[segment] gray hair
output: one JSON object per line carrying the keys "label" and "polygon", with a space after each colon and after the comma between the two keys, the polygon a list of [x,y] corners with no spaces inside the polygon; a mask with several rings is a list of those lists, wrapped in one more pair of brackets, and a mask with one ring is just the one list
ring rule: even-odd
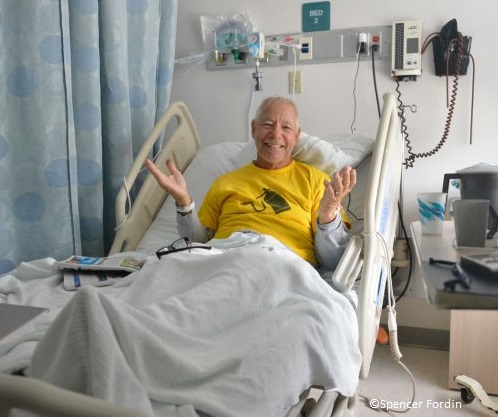
{"label": "gray hair", "polygon": [[275,103],[280,104],[285,104],[291,106],[295,112],[296,116],[297,127],[299,127],[299,114],[295,102],[291,99],[286,97],[280,96],[272,96],[264,99],[259,106],[256,112],[255,116],[255,120],[258,121],[262,115],[263,111],[267,106]]}

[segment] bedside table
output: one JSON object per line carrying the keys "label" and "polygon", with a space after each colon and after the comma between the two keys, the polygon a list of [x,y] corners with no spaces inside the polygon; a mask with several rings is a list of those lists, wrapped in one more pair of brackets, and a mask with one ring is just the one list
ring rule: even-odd
{"label": "bedside table", "polygon": [[[489,394],[498,394],[498,327],[498,282],[472,275],[470,289],[466,289],[457,284],[454,291],[444,289],[445,282],[456,278],[452,271],[451,266],[429,264],[429,258],[458,262],[460,255],[464,251],[455,249],[454,244],[455,234],[453,221],[444,221],[443,235],[422,235],[421,230],[421,225],[418,221],[411,224],[411,228],[417,262],[420,268],[428,301],[438,308],[451,309],[450,340],[449,387],[456,389],[460,387],[452,380],[456,375],[464,374],[479,381]],[[475,251],[483,252],[486,248],[465,249],[466,254]],[[496,242],[487,241],[488,247],[496,246]]]}

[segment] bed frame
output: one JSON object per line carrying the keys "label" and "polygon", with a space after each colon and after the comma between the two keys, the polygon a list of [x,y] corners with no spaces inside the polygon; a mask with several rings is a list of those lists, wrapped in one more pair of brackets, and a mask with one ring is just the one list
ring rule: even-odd
{"label": "bed frame", "polygon": [[[363,233],[352,237],[332,278],[335,287],[344,290],[352,289],[359,275],[361,277],[358,298],[357,312],[359,335],[359,345],[362,356],[362,362],[359,379],[367,379],[376,342],[387,280],[390,279],[390,263],[393,256],[394,241],[396,237],[399,214],[398,207],[401,189],[401,178],[404,146],[400,129],[398,114],[394,95],[387,92],[384,96],[383,109],[379,123],[368,176],[364,208],[364,222]],[[332,391],[326,391],[318,395],[318,400],[308,417],[338,417],[353,416],[359,397],[344,397]],[[300,403],[293,408],[293,412],[285,417],[299,417],[301,408],[306,405],[306,394],[311,395],[312,387],[307,393],[303,393]]]}
{"label": "bed frame", "polygon": [[[145,160],[152,157],[155,148],[160,147],[160,151],[155,155],[154,161],[161,171],[167,173],[166,160],[172,159],[180,171],[184,172],[197,153],[200,145],[200,139],[193,119],[186,105],[181,102],[173,102],[149,135],[137,156],[116,198],[115,214],[117,227],[114,241],[110,250],[110,254],[135,250],[138,245],[164,203],[168,195],[157,183],[152,174],[147,176],[131,208],[129,200],[129,187],[135,183],[144,167]],[[169,128],[173,129],[168,139],[163,139]]]}
{"label": "bed frame", "polygon": [[[396,234],[403,154],[403,147],[394,95],[386,93],[370,167],[364,211],[364,232],[352,238],[333,278],[336,287],[350,289],[361,273],[357,312],[359,333],[359,345],[363,360],[360,372],[361,380],[368,376],[378,330],[386,282]],[[19,408],[34,411],[46,416],[61,415],[68,417],[142,417],[140,413],[107,403],[101,400],[70,392],[30,378],[0,374],[0,415],[7,415],[10,408]],[[172,158],[183,172],[189,164],[199,147],[199,136],[186,105],[174,102],[150,134],[126,178],[125,184],[133,184],[143,168],[144,160],[151,155],[157,143],[163,141],[164,132],[172,119],[176,119],[176,127],[154,161],[160,169],[165,170],[165,160]],[[119,226],[110,253],[134,250],[151,224],[167,196],[151,175],[148,175],[130,210],[126,212],[128,205],[128,186],[124,184],[118,195],[116,205],[116,222]],[[353,416],[358,397],[343,397],[334,392],[324,392],[317,388],[311,388],[302,395],[299,403],[288,412],[287,417],[300,417],[302,407],[307,404],[307,398],[316,395],[317,401],[308,417]],[[45,403],[44,398],[50,398],[50,405]]]}
{"label": "bed frame", "polygon": [[[368,375],[374,349],[376,342],[386,283],[390,276],[390,263],[393,256],[393,249],[396,236],[399,216],[399,206],[403,161],[404,143],[401,133],[395,97],[391,94],[385,94],[383,110],[379,124],[368,179],[364,210],[364,229],[362,235],[362,245],[355,239],[348,249],[348,259],[355,256],[362,261],[362,266],[358,308],[359,342],[363,360],[359,378],[365,379]],[[354,272],[355,263],[348,268]]]}

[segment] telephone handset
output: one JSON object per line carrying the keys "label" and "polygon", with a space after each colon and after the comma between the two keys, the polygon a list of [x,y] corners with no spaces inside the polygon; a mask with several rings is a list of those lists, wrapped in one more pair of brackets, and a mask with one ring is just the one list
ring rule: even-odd
{"label": "telephone handset", "polygon": [[[422,47],[422,55],[429,45],[433,44],[433,51],[436,76],[446,76],[446,89],[448,113],[445,123],[443,135],[438,143],[431,151],[422,153],[413,153],[411,148],[410,141],[406,139],[409,156],[405,160],[405,167],[412,167],[415,159],[427,157],[434,155],[445,143],[448,137],[451,125],[458,89],[459,75],[467,75],[467,70],[470,57],[474,65],[473,57],[470,53],[470,49],[472,38],[469,36],[463,36],[458,30],[456,19],[452,19],[443,26],[440,32],[429,35],[426,39]],[[472,144],[473,109],[474,87],[474,75],[473,73],[472,90],[471,123],[470,134],[470,143]],[[451,94],[449,92],[449,76],[454,76]]]}
{"label": "telephone handset", "polygon": [[426,45],[432,41],[435,69],[436,76],[459,75],[466,75],[469,62],[470,50],[472,38],[468,36],[463,36],[458,30],[456,19],[452,19],[442,27],[440,32],[428,38]]}

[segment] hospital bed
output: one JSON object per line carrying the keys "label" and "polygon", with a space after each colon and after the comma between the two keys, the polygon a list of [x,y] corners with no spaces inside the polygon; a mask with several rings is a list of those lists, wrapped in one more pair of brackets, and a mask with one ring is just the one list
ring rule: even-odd
{"label": "hospital bed", "polygon": [[[326,416],[342,416],[353,415],[358,399],[355,391],[358,379],[367,377],[375,345],[384,296],[384,292],[390,273],[389,267],[398,219],[398,203],[403,153],[403,149],[394,96],[386,93],[375,141],[368,142],[361,138],[356,138],[356,142],[361,142],[359,149],[355,149],[355,139],[329,143],[317,138],[304,135],[294,157],[305,162],[313,163],[326,171],[332,172],[342,165],[352,163],[357,166],[359,178],[358,184],[353,190],[349,207],[351,214],[353,235],[337,269],[332,275],[324,275],[325,280],[310,266],[278,246],[268,248],[268,241],[262,246],[244,249],[264,258],[256,265],[256,269],[264,269],[262,264],[278,264],[274,267],[282,268],[281,277],[271,280],[271,285],[265,283],[265,288],[242,287],[242,291],[255,291],[255,299],[259,298],[263,299],[262,304],[272,303],[276,293],[296,291],[286,305],[287,300],[280,300],[278,306],[283,305],[289,306],[304,305],[304,310],[298,310],[297,315],[272,317],[273,312],[264,318],[267,323],[276,325],[261,333],[261,322],[256,328],[246,327],[240,328],[253,339],[242,341],[241,350],[244,344],[252,345],[246,353],[250,356],[253,350],[252,343],[264,333],[264,338],[281,327],[287,327],[284,346],[294,346],[302,332],[306,353],[300,357],[297,351],[293,353],[293,366],[284,361],[278,365],[290,367],[281,372],[275,370],[276,375],[288,380],[288,384],[269,384],[265,386],[256,386],[255,380],[248,384],[253,390],[246,393],[249,399],[244,399],[257,410],[258,405],[265,398],[278,397],[280,412],[272,411],[273,415],[279,415],[291,417],[303,415],[303,408],[308,410],[305,414],[313,417]],[[69,336],[67,332],[80,323],[82,309],[88,309],[90,304],[106,309],[114,322],[110,323],[111,332],[117,341],[126,336],[134,337],[126,334],[125,324],[143,320],[141,325],[158,312],[153,308],[144,307],[148,315],[140,315],[129,305],[136,304],[140,307],[146,287],[150,285],[152,291],[160,294],[157,289],[163,289],[165,279],[156,280],[154,269],[160,267],[161,261],[153,261],[151,277],[147,277],[142,288],[138,283],[142,278],[133,278],[133,273],[123,282],[110,287],[88,290],[80,290],[61,296],[61,289],[50,260],[42,260],[38,263],[20,266],[17,270],[22,279],[23,272],[27,275],[26,281],[32,282],[34,268],[51,287],[46,290],[46,298],[51,301],[52,316],[48,315],[38,328],[33,324],[32,328],[26,325],[16,339],[21,348],[18,356],[13,356],[13,346],[2,347],[0,340],[0,391],[0,415],[7,415],[10,409],[22,409],[31,410],[43,415],[86,416],[138,416],[154,414],[158,416],[182,415],[197,415],[195,409],[174,408],[170,414],[170,408],[161,408],[159,397],[164,394],[156,392],[151,394],[153,406],[142,408],[132,400],[126,400],[127,396],[133,397],[133,392],[109,394],[111,398],[106,398],[103,393],[100,398],[95,398],[95,386],[93,391],[76,386],[55,387],[61,371],[54,365],[57,372],[45,381],[37,378],[36,369],[29,372],[27,377],[8,374],[14,369],[2,369],[2,357],[13,358],[25,365],[34,357],[31,368],[44,367],[44,353],[51,354],[59,345],[56,339],[60,337],[65,343],[67,339],[76,338],[72,332]],[[251,160],[255,151],[252,143],[232,142],[210,146],[199,151],[200,141],[195,126],[187,109],[182,103],[174,103],[152,131],[126,178],[117,198],[116,209],[116,221],[118,225],[115,240],[111,250],[111,255],[127,252],[150,254],[160,247],[177,238],[174,204],[150,175],[145,179],[139,193],[132,203],[130,195],[130,191],[135,180],[142,172],[144,159],[151,156],[154,148],[159,145],[161,149],[155,161],[157,166],[165,170],[165,159],[173,159],[181,170],[185,172],[190,191],[196,201],[200,201],[209,184],[216,176]],[[177,271],[174,264],[181,261],[181,256],[188,257],[194,264],[200,263],[199,270],[208,277],[210,271],[206,264],[191,260],[209,257],[210,264],[221,267],[231,261],[232,252],[237,254],[243,253],[243,249],[226,252],[210,257],[205,254],[178,254],[178,258],[171,257],[168,266],[170,272],[187,270],[192,272],[195,266],[180,263]],[[102,349],[93,345],[85,338],[94,339],[93,333],[84,333],[85,337],[80,340],[90,352],[99,352],[107,359],[100,364],[104,367],[116,366],[115,371],[120,379],[108,384],[114,387],[124,385],[127,378],[134,379],[133,368],[130,374],[122,373],[121,364],[115,357],[106,357],[106,345]],[[189,404],[189,394],[194,398],[200,398],[199,415],[222,415],[223,413],[216,414],[216,405],[206,404],[210,401],[196,392],[196,386],[192,381],[181,380],[186,392],[174,392],[179,404]],[[232,394],[242,409],[229,415],[264,415],[257,411],[253,414],[244,410],[239,397],[242,393],[231,391],[231,382],[234,375],[223,376],[220,370],[215,370],[228,380],[227,385],[220,384],[226,389],[226,396],[219,401],[229,403]],[[237,283],[251,281],[253,275],[258,275],[257,271],[247,271],[256,262],[250,258],[238,260],[243,267],[231,281]],[[283,351],[274,351],[277,346],[270,346],[262,355],[263,371],[268,366],[271,372],[271,363],[264,362],[266,356],[276,363],[287,353]],[[225,288],[228,293],[231,288],[223,287],[212,299],[195,301],[194,305],[185,304],[190,310],[205,302],[211,306],[216,297],[221,297],[220,304],[230,304],[230,299],[224,297]],[[336,310],[332,315],[327,309],[335,309],[336,302],[349,314],[350,323],[335,324],[330,328],[327,320],[334,320],[334,315],[339,315],[341,321],[349,315],[340,315]],[[352,365],[349,369],[342,369],[346,383],[341,382],[340,378],[333,375],[329,361],[337,364],[343,361]],[[182,288],[176,289],[174,300],[180,311],[186,299],[182,297],[194,284],[189,281]],[[234,363],[223,363],[222,370],[235,367],[235,377],[245,378],[244,373],[238,374],[244,366],[243,358],[236,358]],[[197,315],[196,320],[202,321],[206,315],[226,314],[225,305],[212,305],[214,312],[206,310],[202,316]],[[172,356],[186,354],[191,349],[195,355],[201,355],[197,349],[189,345],[190,340],[180,346],[185,352],[170,352]],[[61,348],[57,360],[63,368],[66,359],[68,368],[71,368],[70,355]],[[135,343],[139,344],[148,338],[154,339],[154,326],[152,332],[142,334],[138,326]],[[340,336],[344,333],[347,341],[343,343],[344,350],[337,352],[327,351],[334,344],[341,345]],[[178,362],[168,372],[178,372],[182,367],[196,375],[188,366],[177,357]],[[255,307],[249,303],[247,307],[242,306],[245,302],[243,298],[235,304],[235,310],[247,308],[251,313]],[[32,299],[25,297],[20,300],[27,303],[35,303],[41,292],[38,286]],[[217,333],[209,339],[202,339],[206,344],[206,349],[210,348],[211,339],[221,338],[222,329],[217,329]],[[297,379],[300,376],[305,380],[301,396],[296,391],[300,383]],[[178,319],[183,321],[181,325],[188,329],[188,313]],[[114,296],[124,298],[125,302],[116,305],[112,300]],[[149,372],[154,375],[154,367],[164,359],[160,359],[149,366]],[[316,317],[318,312],[327,318],[323,324]],[[299,278],[301,274],[311,274],[308,282]],[[80,390],[85,393],[85,389],[91,392],[92,396],[71,392]],[[161,341],[158,346],[168,347],[172,341]],[[285,259],[280,266],[274,252]],[[272,286],[274,281],[276,287],[265,295],[266,287]],[[316,321],[297,320],[298,317],[309,317]],[[125,300],[129,287],[136,288]],[[268,375],[262,381],[271,382],[273,375]],[[218,255],[224,257],[218,265],[215,260]],[[336,340],[326,333],[337,332]],[[78,302],[67,303],[72,298],[78,298]],[[17,278],[15,274],[9,280],[15,283]],[[180,333],[174,335],[180,339],[186,335]],[[44,369],[44,376],[50,375],[50,370]],[[289,320],[296,320],[295,325],[288,325]],[[122,325],[125,315],[130,321]],[[280,288],[280,281],[284,281],[285,288]],[[314,300],[301,303],[306,297]],[[192,359],[195,366],[202,368],[202,364],[198,364]],[[208,380],[214,378],[211,374],[204,377]],[[259,310],[248,316],[262,314]],[[30,330],[37,335],[32,337],[28,334]],[[125,400],[121,401],[119,395],[124,395]],[[74,349],[74,345],[69,345],[64,347]],[[167,140],[164,136],[165,132],[170,136]],[[90,326],[92,322],[85,322],[85,326]],[[86,373],[82,379],[89,378]],[[65,322],[61,315],[68,318]],[[232,353],[224,352],[228,357]],[[9,298],[4,295],[5,299],[10,302]],[[145,379],[153,377],[144,375]],[[215,385],[217,391],[221,386]],[[70,317],[75,317],[72,323]],[[297,378],[291,377],[295,373]]]}

